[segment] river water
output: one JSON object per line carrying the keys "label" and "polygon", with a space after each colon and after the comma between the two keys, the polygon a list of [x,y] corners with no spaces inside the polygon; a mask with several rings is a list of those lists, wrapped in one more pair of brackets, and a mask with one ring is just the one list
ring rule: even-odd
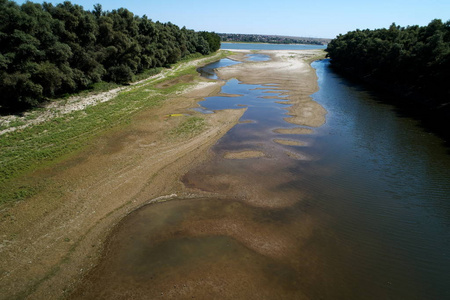
{"label": "river water", "polygon": [[379,299],[450,299],[450,186],[450,156],[441,139],[427,132],[415,121],[401,116],[390,106],[381,103],[379,97],[361,87],[350,83],[330,70],[328,60],[313,63],[319,78],[319,91],[312,97],[329,111],[326,124],[317,129],[315,152],[320,156],[317,166],[332,166],[333,171],[327,176],[308,177],[303,187],[315,195],[314,205],[331,217],[331,222],[324,225],[324,244],[329,237],[333,237],[336,250],[326,257],[330,265],[335,265],[347,285],[351,286],[352,281],[360,283],[349,293],[356,299],[368,295],[379,295]]}
{"label": "river water", "polygon": [[[229,131],[213,148],[214,157],[187,173],[182,181],[189,187],[225,195],[221,198],[181,199],[147,206],[130,215],[109,243],[107,259],[95,270],[91,284],[92,296],[99,297],[117,294],[135,296],[122,291],[138,290],[142,295],[180,297],[243,299],[450,299],[450,155],[440,139],[424,130],[413,120],[398,115],[393,107],[382,103],[380,98],[362,87],[352,84],[332,71],[327,60],[312,63],[318,75],[319,91],[311,96],[328,111],[325,124],[317,128],[305,128],[298,134],[281,134],[274,129],[298,127],[285,121],[286,113],[285,94],[274,85],[247,85],[233,79],[225,84],[220,95],[206,99],[200,103],[206,111],[247,108],[239,124]],[[240,151],[259,151],[266,156],[243,159],[226,159],[226,153]],[[207,68],[221,67],[234,62],[225,60]],[[113,293],[94,291],[103,284]],[[296,142],[290,145],[282,144],[279,140]]]}

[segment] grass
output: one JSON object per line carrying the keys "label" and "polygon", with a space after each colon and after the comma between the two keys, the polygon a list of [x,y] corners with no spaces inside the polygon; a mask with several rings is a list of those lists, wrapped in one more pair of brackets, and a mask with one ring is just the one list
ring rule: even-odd
{"label": "grass", "polygon": [[173,137],[181,137],[192,136],[199,133],[199,132],[203,131],[206,126],[206,124],[204,118],[193,116],[195,117],[190,117],[180,123],[176,128],[172,129],[169,131],[169,135]]}
{"label": "grass", "polygon": [[[151,108],[159,105],[171,94],[182,90],[191,83],[179,83],[160,89],[155,87],[157,83],[187,74],[196,74],[197,65],[183,67],[183,62],[173,65],[172,70],[165,70],[168,76],[163,79],[145,81],[138,85],[132,87],[128,90],[120,93],[112,100],[55,118],[49,120],[43,123],[5,134],[0,137],[0,206],[25,199],[37,193],[43,186],[32,180],[23,180],[26,175],[40,168],[52,165],[73,155],[88,145],[91,140],[110,129],[120,126],[125,126],[131,122],[133,115],[142,110]],[[173,135],[187,135],[196,133],[205,126],[204,122],[201,118],[193,117],[183,122],[173,131]],[[220,52],[220,54],[207,56],[204,64],[226,56],[228,52]],[[113,86],[99,84],[94,90],[107,90]],[[194,60],[192,58],[184,63]]]}
{"label": "grass", "polygon": [[306,62],[309,64],[310,64],[315,61],[318,60],[325,59],[327,53],[323,50],[318,53],[318,54],[308,58],[307,60],[306,58]]}
{"label": "grass", "polygon": [[28,128],[3,135],[0,140],[0,188],[2,192],[0,196],[0,205],[12,201],[22,200],[34,194],[36,187],[18,186],[15,182],[17,177],[41,167],[46,166],[83,147],[93,138],[102,132],[112,127],[125,124],[130,121],[134,112],[157,105],[164,99],[159,95],[150,93],[142,88],[129,92],[125,92],[108,102],[86,108],[84,111],[78,111]]}

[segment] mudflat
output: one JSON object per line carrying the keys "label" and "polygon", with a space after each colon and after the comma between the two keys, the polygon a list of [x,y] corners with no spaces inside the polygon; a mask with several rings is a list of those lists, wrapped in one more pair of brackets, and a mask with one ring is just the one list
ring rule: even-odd
{"label": "mudflat", "polygon": [[[37,170],[29,178],[44,178],[49,182],[47,190],[6,209],[15,221],[1,220],[0,227],[4,241],[0,250],[2,255],[0,289],[2,299],[30,297],[36,299],[48,298],[87,297],[107,298],[113,294],[104,293],[114,281],[102,281],[102,272],[116,272],[103,267],[108,263],[112,242],[120,236],[124,220],[139,214],[139,208],[152,206],[156,203],[169,201],[173,210],[177,205],[210,197],[212,202],[222,199],[229,199],[229,194],[189,188],[181,180],[183,174],[211,158],[210,148],[230,129],[237,124],[245,109],[217,111],[213,114],[201,114],[192,110],[202,98],[219,94],[224,81],[212,81],[191,75],[160,84],[165,87],[183,80],[193,80],[195,84],[181,93],[172,94],[158,107],[145,110],[135,115],[131,123],[123,128],[114,128],[95,139],[80,153],[53,166]],[[266,258],[277,259],[284,257],[284,249],[293,238],[273,233],[273,228],[252,228],[244,218],[209,217],[207,223],[196,223],[190,219],[161,238],[157,232],[153,238],[168,242],[164,249],[171,249],[169,235],[175,235],[188,228],[190,232],[186,237],[206,231],[217,247],[228,245],[237,251],[249,251],[249,269],[233,279],[229,277],[244,261],[236,261],[235,265],[217,264],[208,272],[201,268],[189,277],[190,285],[177,281],[181,276],[179,269],[172,269],[173,278],[158,277],[160,286],[151,290],[151,296],[181,297],[200,295],[207,296],[208,285],[201,284],[212,272],[216,272],[209,284],[226,298],[231,298],[239,290],[241,296],[250,295],[271,281],[269,277],[261,276],[260,268],[267,266]],[[309,97],[317,88],[317,78],[308,61],[321,55],[321,51],[310,50],[292,51],[263,51],[272,57],[268,62],[247,62],[217,70],[219,77],[224,80],[235,78],[246,84],[274,84],[289,97],[289,116],[286,121],[303,126],[316,127],[324,123],[326,111]],[[191,134],[174,136],[170,132],[191,116],[201,116],[205,123],[201,131]],[[132,281],[117,286],[122,292],[118,298],[137,297],[149,291],[137,288],[134,294]],[[260,248],[265,239],[251,238],[249,233],[262,231],[279,239],[280,243]],[[245,61],[246,51],[236,51],[230,58]],[[246,278],[254,283],[254,289],[246,289],[241,280]],[[233,205],[258,206],[255,202],[238,201]],[[279,290],[277,285],[272,283],[272,292],[263,295],[270,297]],[[242,226],[252,229],[244,231],[235,231]],[[302,298],[301,290],[291,295]],[[218,287],[216,283],[226,279],[224,285]],[[182,243],[174,245],[175,249],[183,248]],[[205,248],[199,240],[198,251]],[[288,260],[272,264],[289,264]],[[232,286],[242,287],[233,291]],[[230,270],[221,275],[221,270]],[[280,267],[280,275],[285,270]],[[174,288],[178,291],[169,293]]]}

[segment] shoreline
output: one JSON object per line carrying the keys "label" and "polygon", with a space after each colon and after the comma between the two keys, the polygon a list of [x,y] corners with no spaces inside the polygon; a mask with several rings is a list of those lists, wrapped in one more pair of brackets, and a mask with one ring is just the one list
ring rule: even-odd
{"label": "shoreline", "polygon": [[[276,43],[258,42],[237,42],[221,41],[222,44],[258,44],[277,45],[297,45],[316,46],[327,46],[325,45],[312,44],[296,43]],[[236,49],[226,49],[227,50],[238,50]],[[279,50],[275,50],[273,51],[277,51]],[[222,50],[226,50],[224,49],[222,49]]]}
{"label": "shoreline", "polygon": [[[201,78],[197,75],[194,80],[198,85],[178,94],[170,95],[160,107],[145,109],[132,117],[132,122],[123,128],[115,128],[97,137],[80,153],[53,166],[38,170],[29,177],[46,179],[49,188],[26,200],[19,202],[8,209],[8,214],[15,217],[13,222],[4,221],[0,224],[2,231],[10,240],[2,242],[1,253],[6,258],[2,263],[2,298],[22,297],[47,298],[68,297],[100,259],[107,238],[125,216],[151,201],[196,197],[207,197],[211,193],[199,192],[195,194],[181,183],[179,178],[189,170],[210,157],[210,147],[238,122],[245,109],[217,111],[213,114],[204,115],[193,111],[202,98],[218,94],[225,81],[214,81]],[[276,84],[293,98],[291,112],[297,122],[311,126],[323,122],[324,112],[311,105],[309,95],[317,90],[317,77],[307,61],[317,54],[317,50],[284,50],[280,51],[260,51],[269,53],[274,60],[268,66],[266,62],[241,64],[219,70],[219,77],[225,80],[236,75],[241,82]],[[202,132],[194,135],[172,137],[166,133],[169,128],[176,128],[190,116],[202,117],[206,124]],[[245,53],[235,51],[234,59],[242,60]],[[309,114],[300,113],[306,106]],[[166,118],[173,114],[183,116]]]}
{"label": "shoreline", "polygon": [[398,112],[416,120],[425,128],[442,138],[447,147],[450,147],[450,133],[448,132],[446,122],[450,116],[450,110],[447,105],[438,105],[435,100],[423,101],[427,94],[413,93],[404,85],[400,85],[364,76],[359,76],[355,73],[344,67],[331,64],[331,68],[337,73],[347,79],[355,83],[363,86],[381,96],[384,103],[394,106]]}

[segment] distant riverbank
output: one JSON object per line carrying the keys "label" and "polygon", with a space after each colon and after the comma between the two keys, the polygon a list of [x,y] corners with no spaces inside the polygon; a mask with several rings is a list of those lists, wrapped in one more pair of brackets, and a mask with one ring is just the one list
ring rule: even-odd
{"label": "distant riverbank", "polygon": [[254,43],[232,42],[233,43],[227,42],[221,42],[221,49],[224,50],[238,49],[243,50],[309,50],[322,49],[326,49],[326,45],[317,45],[295,44],[280,44],[258,43]]}

